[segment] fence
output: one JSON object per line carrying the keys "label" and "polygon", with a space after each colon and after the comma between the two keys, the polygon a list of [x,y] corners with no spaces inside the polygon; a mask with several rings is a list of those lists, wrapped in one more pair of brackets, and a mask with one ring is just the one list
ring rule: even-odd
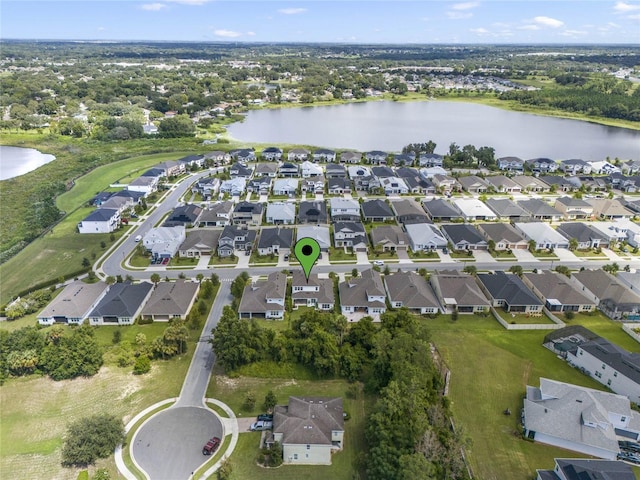
{"label": "fence", "polygon": [[490,307],[491,312],[495,319],[507,330],[554,330],[562,328],[566,326],[564,322],[550,312],[546,308],[542,308],[544,313],[555,324],[511,324],[504,320],[497,312],[494,307]]}
{"label": "fence", "polygon": [[640,334],[637,333],[632,330],[635,329],[633,328],[638,329],[640,328],[640,323],[635,324],[631,324],[627,323],[622,325],[622,327],[624,331],[638,342],[640,343]]}

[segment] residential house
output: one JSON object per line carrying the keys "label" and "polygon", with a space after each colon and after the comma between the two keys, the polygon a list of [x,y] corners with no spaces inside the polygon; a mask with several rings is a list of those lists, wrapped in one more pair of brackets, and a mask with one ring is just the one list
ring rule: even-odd
{"label": "residential house", "polygon": [[556,199],[554,206],[555,209],[562,213],[565,219],[581,219],[590,218],[593,213],[593,207],[589,203],[581,199],[564,196]]}
{"label": "residential house", "polygon": [[579,176],[578,179],[586,191],[590,191],[596,193],[601,193],[605,192],[609,189],[609,185],[605,177],[583,176]]}
{"label": "residential house", "polygon": [[137,205],[141,205],[145,196],[142,192],[136,192],[123,189],[112,194],[111,198],[118,198],[118,197],[130,199],[133,204],[133,206]]}
{"label": "residential house", "polygon": [[321,200],[314,201],[304,201],[300,202],[297,223],[304,224],[304,223],[319,224],[326,224],[328,221],[327,207],[325,201]]}
{"label": "residential house", "polygon": [[578,190],[581,186],[581,182],[578,177],[575,176],[565,177],[557,175],[546,175],[538,178],[546,183],[550,186],[550,191],[554,191],[552,190],[563,192],[570,192]]}
{"label": "residential house", "polygon": [[375,320],[379,319],[379,314],[386,312],[386,294],[380,273],[372,269],[367,269],[360,272],[360,276],[351,278],[339,284],[339,294],[342,314],[347,315],[356,313],[360,313],[372,316]]}
{"label": "residential house", "polygon": [[336,153],[334,150],[319,148],[321,149],[316,149],[313,153],[314,162],[321,162],[330,163],[335,162],[336,158]]}
{"label": "residential house", "polygon": [[613,173],[620,173],[622,172],[621,168],[605,160],[601,160],[599,161],[588,161],[591,169],[590,172],[594,174],[609,175]]}
{"label": "residential house", "polygon": [[318,243],[322,252],[327,252],[331,246],[330,235],[330,230],[328,226],[320,226],[316,225],[312,226],[306,226],[302,225],[297,227],[297,236],[298,240],[304,238],[310,238],[315,239]]}
{"label": "residential house", "polygon": [[386,226],[373,227],[370,234],[374,249],[386,252],[387,251],[399,251],[397,250],[407,251],[409,244],[409,238],[402,228],[396,225],[390,225]]}
{"label": "residential house", "polygon": [[616,273],[616,279],[622,284],[631,290],[635,292],[640,292],[640,272],[638,270],[634,273],[622,271]]}
{"label": "residential house", "polygon": [[538,177],[526,175],[518,175],[511,178],[514,182],[520,185],[523,192],[536,193],[546,193],[550,191],[550,186],[538,178]]}
{"label": "residential house", "polygon": [[103,202],[98,208],[117,210],[120,215],[121,215],[127,210],[133,207],[135,203],[132,198],[128,198],[119,196],[112,196],[112,197]]}
{"label": "residential house", "polygon": [[577,222],[573,223],[563,223],[557,227],[557,231],[566,238],[570,240],[574,238],[577,242],[577,250],[583,250],[601,248],[606,248],[610,244],[603,234],[597,230],[593,228],[588,224]]}
{"label": "residential house", "polygon": [[196,223],[202,211],[202,207],[192,204],[186,204],[175,208],[164,221],[163,226],[167,227],[178,226],[176,225],[192,226]]}
{"label": "residential house", "polygon": [[342,198],[330,198],[329,203],[331,217],[332,221],[360,221],[360,206],[357,200]]}
{"label": "residential house", "polygon": [[595,229],[599,233],[603,235],[604,237],[610,244],[622,241],[627,241],[629,223],[633,229],[638,226],[629,220],[621,220],[617,221],[610,221],[594,222],[590,223],[591,228]]}
{"label": "residential house", "polygon": [[568,248],[570,242],[563,235],[551,227],[548,223],[536,222],[522,223],[518,222],[514,224],[516,229],[522,233],[527,240],[533,240],[535,243],[535,249],[537,250],[563,248]]}
{"label": "residential house", "polygon": [[283,463],[295,465],[301,464],[312,465],[331,465],[331,456],[334,451],[342,450],[344,434],[344,413],[341,398],[321,397],[297,397],[291,396],[287,406],[277,405],[274,410],[273,429],[273,440],[282,445]]}
{"label": "residential house", "polygon": [[605,460],[579,459],[561,459],[555,458],[555,465],[553,470],[537,470],[536,480],[635,480],[635,476],[630,466],[621,461]]}
{"label": "residential house", "polygon": [[566,276],[549,270],[544,270],[538,273],[524,273],[522,277],[524,283],[544,302],[547,309],[552,312],[590,312],[595,310],[595,302],[591,300],[574,286]]}
{"label": "residential house", "polygon": [[256,230],[243,229],[230,225],[223,228],[218,241],[217,253],[219,257],[228,257],[232,255],[237,251],[250,251],[253,247],[256,236]]}
{"label": "residential house", "polygon": [[351,180],[344,178],[328,178],[327,183],[327,190],[328,194],[333,195],[337,195],[352,194],[351,184]]}
{"label": "residential house", "polygon": [[447,240],[437,227],[435,225],[428,223],[413,223],[409,224],[405,224],[405,228],[410,244],[412,252],[431,251],[438,249],[443,249],[447,247]]}
{"label": "residential house", "polygon": [[580,159],[569,159],[560,161],[560,170],[566,174],[571,175],[577,175],[578,173],[582,173],[587,175],[592,172],[591,165],[587,162]]}
{"label": "residential house", "polygon": [[220,151],[212,151],[204,154],[205,161],[209,162],[214,166],[220,166],[229,164],[231,160],[231,157],[228,152]]}
{"label": "residential house", "polygon": [[531,218],[531,214],[527,211],[511,200],[509,199],[490,198],[485,201],[485,203],[488,207],[495,212],[498,218],[508,220],[512,222],[523,221],[527,221]]}
{"label": "residential house", "polygon": [[598,382],[612,390],[614,393],[628,397],[631,402],[640,405],[640,352],[630,352],[616,345],[601,337],[597,338],[580,344],[567,352],[567,361]]}
{"label": "residential house", "polygon": [[605,179],[611,187],[622,191],[626,193],[633,193],[637,191],[638,187],[638,178],[635,176],[628,177],[620,173],[613,173],[606,177]]}
{"label": "residential house", "polygon": [[222,227],[230,224],[234,206],[233,202],[229,201],[224,201],[222,202],[216,202],[208,205],[208,208],[204,209],[200,215],[196,223],[196,227]]}
{"label": "residential house", "polygon": [[353,164],[357,164],[361,162],[362,158],[362,153],[358,152],[345,151],[340,154],[340,163]]}
{"label": "residential house", "polygon": [[634,442],[640,437],[640,413],[631,410],[629,399],[623,396],[540,377],[540,387],[527,386],[522,418],[526,437],[539,442],[605,459],[615,460],[620,452],[617,436],[623,436]]}
{"label": "residential house", "polygon": [[281,272],[275,272],[268,275],[267,279],[255,281],[245,287],[243,293],[238,310],[239,319],[248,318],[280,319],[284,318],[285,306],[285,300],[287,281],[287,275]]}
{"label": "residential house", "polygon": [[619,199],[588,199],[587,201],[593,208],[593,215],[597,218],[608,220],[623,219],[631,219],[634,215],[634,213],[623,206]]}
{"label": "residential house", "polygon": [[461,185],[455,178],[445,175],[439,174],[435,174],[432,178],[432,182],[436,188],[439,192],[445,194],[449,194],[452,192],[461,190]]}
{"label": "residential house", "polygon": [[159,163],[153,167],[162,170],[165,177],[171,177],[178,176],[185,173],[186,169],[184,164],[178,162],[173,160],[170,160]]}
{"label": "residential house", "polygon": [[365,153],[365,158],[366,162],[372,165],[382,165],[387,163],[388,152],[380,151],[370,151]]}
{"label": "residential house", "polygon": [[453,203],[456,209],[461,212],[463,218],[466,221],[472,222],[477,220],[488,221],[497,220],[497,216],[486,204],[479,200],[474,198],[460,198],[454,200]]}
{"label": "residential house", "polygon": [[443,167],[444,161],[444,157],[441,155],[433,153],[429,154],[430,153],[420,153],[418,161],[420,167]]}
{"label": "residential house", "polygon": [[530,159],[525,161],[526,166],[534,173],[550,173],[554,172],[558,169],[558,165],[555,161],[548,158],[536,158],[534,159]]}
{"label": "residential house", "polygon": [[403,179],[408,188],[410,193],[428,195],[436,194],[436,189],[432,182],[423,176],[417,169],[408,167],[401,167],[396,170],[397,176]]}
{"label": "residential house", "polygon": [[247,187],[247,192],[255,192],[261,195],[268,195],[272,189],[273,181],[273,177],[264,176],[263,177],[259,177],[249,180]]}
{"label": "residential house", "polygon": [[158,187],[159,178],[154,176],[141,176],[129,182],[129,183],[125,188],[130,191],[143,193],[146,197],[151,193],[156,191]]}
{"label": "residential house", "polygon": [[511,224],[505,223],[487,223],[477,225],[479,233],[488,241],[486,242],[493,241],[495,245],[494,248],[497,251],[520,249],[528,249],[528,242]]}
{"label": "residential house", "polygon": [[636,320],[640,320],[640,296],[637,292],[632,291],[610,274],[602,270],[592,270],[586,269],[581,271],[572,273],[571,279],[580,291],[597,304],[600,311],[613,320],[623,320],[627,319]]}
{"label": "residential house", "polygon": [[232,217],[232,223],[235,225],[247,225],[258,226],[262,224],[263,210],[263,204],[243,201],[236,204]]}
{"label": "residential house", "polygon": [[461,314],[469,314],[480,313],[488,311],[490,306],[489,302],[474,280],[472,276],[455,272],[439,271],[431,275],[430,282],[441,308],[442,313],[451,314],[454,310]]}
{"label": "residential house", "polygon": [[361,204],[362,214],[365,221],[378,222],[394,221],[395,217],[393,212],[389,206],[384,200],[378,199],[374,199],[370,200],[366,200]]}
{"label": "residential house", "polygon": [[292,275],[292,303],[294,310],[301,306],[311,307],[321,311],[333,311],[335,303],[333,280],[329,278],[319,278],[317,274],[311,273],[307,279],[304,273],[301,269],[295,269]]}
{"label": "residential house", "polygon": [[446,171],[443,167],[435,166],[433,167],[429,167],[421,168],[419,171],[420,174],[427,179],[428,179],[432,180],[435,175],[439,175],[446,176],[447,174],[447,169]]}
{"label": "residential house", "polygon": [[175,255],[179,248],[186,238],[186,231],[184,225],[178,225],[171,227],[164,227],[164,226],[153,228],[143,235],[142,242],[146,250],[151,252],[152,258],[156,260],[167,258],[171,258]]}
{"label": "residential house", "polygon": [[275,147],[267,147],[262,151],[261,156],[263,160],[270,161],[280,161],[282,157],[283,153],[282,149]]}
{"label": "residential house", "polygon": [[266,222],[277,225],[281,224],[288,225],[295,223],[296,209],[295,203],[287,202],[272,202],[267,204],[266,213]]}
{"label": "residential house", "polygon": [[153,288],[153,284],[148,282],[142,282],[138,284],[125,283],[112,284],[105,296],[101,299],[93,310],[88,316],[90,325],[132,325],[140,314],[142,308],[152,293]]}
{"label": "residential house", "polygon": [[377,166],[371,167],[371,171],[372,175],[376,177],[380,180],[391,177],[395,177],[396,174],[393,168],[387,166],[381,165],[383,166]]}
{"label": "residential house", "polygon": [[412,166],[415,161],[415,152],[407,152],[409,153],[393,154],[393,164],[396,166]]}
{"label": "residential house", "polygon": [[433,221],[445,221],[443,222],[460,221],[463,219],[462,215],[452,204],[441,198],[436,198],[422,202],[423,207],[429,217]]}
{"label": "residential house", "polygon": [[158,179],[162,177],[166,177],[164,169],[152,167],[140,175],[143,177],[157,177]]}
{"label": "residential house", "polygon": [[336,178],[347,178],[347,172],[344,166],[340,164],[327,164],[325,172],[326,170],[325,176],[327,179]]}
{"label": "residential house", "polygon": [[185,320],[195,301],[199,290],[200,284],[196,282],[188,282],[183,280],[179,280],[175,282],[162,282],[158,283],[140,313],[142,319],[160,322],[167,322],[174,319],[180,319]]}
{"label": "residential house", "polygon": [[273,186],[273,195],[284,195],[292,197],[297,194],[299,184],[299,180],[294,178],[275,179]]}
{"label": "residential house", "polygon": [[208,200],[212,198],[219,190],[221,183],[220,179],[215,177],[202,177],[193,184],[192,189],[192,193],[200,193],[204,199]]}
{"label": "residential house", "polygon": [[563,217],[562,213],[548,204],[544,201],[536,198],[517,201],[518,205],[528,212],[532,219],[554,221],[558,221]]}
{"label": "residential house", "polygon": [[411,313],[418,314],[437,314],[439,310],[439,303],[430,285],[425,278],[413,272],[405,272],[399,271],[392,275],[385,275],[384,280],[385,287],[390,304],[394,308],[407,308]]}
{"label": "residential house", "polygon": [[114,192],[100,192],[90,200],[89,204],[97,207],[100,206],[105,202],[112,197],[113,193]]}
{"label": "residential house", "polygon": [[229,169],[229,174],[231,178],[243,178],[247,179],[251,178],[253,172],[253,168],[245,165],[239,162],[235,162]]}
{"label": "residential house", "polygon": [[324,177],[314,177],[310,179],[304,179],[301,181],[300,188],[301,193],[320,194],[324,194],[324,188],[325,182]]}
{"label": "residential house", "polygon": [[266,163],[258,163],[255,168],[254,177],[265,177],[276,178],[278,173],[278,163]]}
{"label": "residential house", "polygon": [[411,199],[406,199],[404,200],[391,200],[391,206],[399,222],[404,224],[413,223],[428,223],[428,216],[415,200]]}
{"label": "residential house", "polygon": [[501,157],[496,160],[497,165],[498,169],[513,172],[524,172],[524,160],[517,157]]}
{"label": "residential house", "polygon": [[515,313],[523,313],[534,316],[542,315],[543,309],[543,304],[536,296],[523,282],[516,274],[508,274],[502,271],[497,271],[493,274],[477,274],[477,278],[480,283],[481,288],[491,301],[492,307],[502,307],[506,312]]}
{"label": "residential house", "polygon": [[499,193],[512,194],[518,194],[522,192],[522,188],[519,184],[515,182],[510,178],[503,175],[487,176],[485,180],[493,190]]}
{"label": "residential house", "polygon": [[333,228],[334,242],[334,246],[337,248],[342,248],[351,247],[355,251],[368,251],[368,242],[366,232],[364,226],[361,222],[357,221],[358,222],[334,222]]}
{"label": "residential house", "polygon": [[380,185],[385,195],[396,195],[407,194],[409,193],[409,189],[407,185],[403,179],[398,177],[385,177],[380,179]]}
{"label": "residential house", "polygon": [[112,209],[100,208],[93,211],[77,224],[79,234],[104,233],[110,233],[116,230],[120,224],[120,215],[118,210]]}
{"label": "residential house", "polygon": [[629,161],[621,164],[621,172],[626,175],[637,175],[640,171],[640,160],[631,160]]}
{"label": "residential house", "polygon": [[232,196],[240,196],[245,192],[246,188],[247,180],[242,177],[238,177],[223,181],[220,185],[220,194],[228,194]]}
{"label": "residential house", "polygon": [[300,167],[300,171],[302,178],[319,177],[324,176],[324,172],[322,168],[316,164],[308,161],[304,161]]}
{"label": "residential house", "polygon": [[454,250],[487,250],[487,242],[471,224],[447,224],[440,227],[446,239],[452,244]]}
{"label": "residential house", "polygon": [[489,189],[490,185],[483,179],[479,177],[474,175],[459,177],[458,181],[462,186],[463,189],[469,193],[478,194],[486,193]]}
{"label": "residential house", "polygon": [[178,250],[180,257],[199,258],[204,255],[213,255],[217,248],[221,232],[220,230],[200,229],[195,229],[188,233],[184,242],[180,245]]}
{"label": "residential house", "polygon": [[289,255],[293,244],[293,229],[277,227],[275,228],[262,228],[257,247],[259,255],[268,255],[273,254],[277,255],[281,253]]}
{"label": "residential house", "polygon": [[88,284],[79,280],[77,280],[65,286],[61,293],[56,296],[37,316],[39,325],[49,326],[54,324],[81,325],[109,290],[109,286],[103,282]]}
{"label": "residential house", "polygon": [[239,149],[235,149],[229,152],[232,158],[245,165],[249,162],[252,162],[256,160],[255,151],[253,148],[243,148]]}
{"label": "residential house", "polygon": [[291,149],[288,153],[287,158],[289,162],[299,161],[298,162],[307,160],[309,158],[310,154],[309,150],[300,148]]}
{"label": "residential house", "polygon": [[143,126],[143,130],[144,134],[149,135],[157,135],[158,133],[158,127],[152,124],[144,124]]}
{"label": "residential house", "polygon": [[205,157],[202,155],[188,155],[177,160],[178,163],[184,164],[185,170],[191,168],[203,168],[205,161]]}

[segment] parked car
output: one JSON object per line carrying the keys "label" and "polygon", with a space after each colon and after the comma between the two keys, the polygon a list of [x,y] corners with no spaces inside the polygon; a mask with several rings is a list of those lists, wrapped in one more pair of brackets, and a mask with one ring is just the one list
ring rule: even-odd
{"label": "parked car", "polygon": [[384,266],[384,261],[379,260],[375,260],[371,263],[375,266]]}
{"label": "parked car", "polygon": [[170,259],[166,257],[162,259],[162,264],[164,265],[168,264]]}
{"label": "parked car", "polygon": [[210,455],[214,453],[217,449],[219,446],[221,442],[220,438],[216,437],[212,437],[203,448],[203,452],[202,450],[203,455]]}
{"label": "parked car", "polygon": [[272,428],[273,426],[273,422],[271,421],[264,421],[260,420],[260,421],[255,422],[250,426],[250,430],[253,431],[259,431],[268,430]]}
{"label": "parked car", "polygon": [[265,421],[272,422],[273,420],[273,414],[259,414],[257,417],[257,421]]}
{"label": "parked car", "polygon": [[141,235],[137,235],[134,239],[136,243],[141,241],[142,240],[142,236]]}

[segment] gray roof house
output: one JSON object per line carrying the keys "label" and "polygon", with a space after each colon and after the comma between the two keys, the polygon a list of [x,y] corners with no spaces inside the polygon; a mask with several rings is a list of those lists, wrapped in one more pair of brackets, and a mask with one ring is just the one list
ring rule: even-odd
{"label": "gray roof house", "polygon": [[186,238],[186,228],[182,225],[171,227],[161,227],[151,228],[143,237],[142,243],[147,250],[151,252],[154,258],[170,258],[174,256]]}
{"label": "gray roof house", "polygon": [[325,175],[327,179],[334,178],[347,178],[347,172],[344,166],[340,164],[327,164],[325,171]]}
{"label": "gray roof house", "polygon": [[318,278],[318,274],[310,273],[308,281],[301,269],[297,269],[293,271],[292,280],[292,300],[293,308],[296,309],[301,306],[311,307],[323,311],[333,311],[335,304],[335,297],[334,293],[333,280],[329,278]]}
{"label": "gray roof house", "polygon": [[327,252],[331,246],[330,237],[330,230],[328,226],[306,226],[302,225],[297,227],[297,239],[306,238],[312,238],[316,240],[320,246],[321,251]]}
{"label": "gray roof house", "polygon": [[253,173],[253,169],[244,165],[240,163],[234,163],[229,169],[229,175],[233,178],[243,178],[247,179],[251,177]]}
{"label": "gray roof house", "polygon": [[582,199],[565,196],[556,199],[554,206],[554,208],[562,213],[565,219],[577,219],[590,218],[593,213],[593,208],[589,203]]}
{"label": "gray roof house", "polygon": [[490,186],[485,180],[475,175],[461,177],[459,177],[458,180],[464,190],[471,193],[484,193],[488,191]]}
{"label": "gray roof house", "polygon": [[375,166],[371,168],[371,170],[372,175],[373,175],[379,179],[386,178],[395,177],[396,175],[394,169],[388,166]]}
{"label": "gray roof house", "polygon": [[341,308],[342,314],[347,316],[350,322],[355,319],[353,314],[359,314],[372,316],[375,320],[379,320],[379,314],[386,312],[386,295],[381,276],[378,272],[372,269],[367,269],[360,272],[360,276],[351,278],[339,284],[339,291]]}
{"label": "gray roof house", "polygon": [[233,202],[229,201],[218,202],[209,204],[208,208],[204,209],[200,215],[196,223],[196,227],[221,227],[230,224],[234,206]]}
{"label": "gray roof house", "polygon": [[490,303],[478,286],[472,276],[455,272],[446,272],[440,271],[430,276],[430,282],[437,297],[440,304],[442,313],[451,313],[455,310],[462,314],[471,314],[488,311]]}
{"label": "gray roof house", "polygon": [[404,199],[406,200],[391,201],[392,210],[394,211],[399,222],[404,224],[415,223],[426,223],[428,220],[428,216],[415,200],[411,199]]}
{"label": "gray roof house", "polygon": [[261,177],[256,177],[250,180],[246,188],[248,192],[255,192],[261,195],[268,195],[272,188],[273,178],[268,176],[263,176]]}
{"label": "gray roof house", "polygon": [[330,212],[332,221],[360,221],[360,206],[357,200],[342,198],[334,198],[329,199]]}
{"label": "gray roof house", "polygon": [[85,217],[77,226],[79,234],[104,233],[110,233],[116,230],[120,223],[120,215],[117,209],[98,208]]}
{"label": "gray roof house", "polygon": [[109,289],[108,285],[102,282],[98,282],[93,284],[89,284],[77,280],[64,287],[63,291],[54,298],[37,316],[38,324],[47,326],[55,324],[80,324],[88,317],[90,312],[94,310],[100,300],[105,296]]}
{"label": "gray roof house", "polygon": [[396,251],[400,250],[407,251],[409,244],[409,238],[402,228],[396,225],[390,225],[386,226],[379,226],[371,229],[370,235],[372,243],[374,249],[384,251]]}
{"label": "gray roof house", "polygon": [[453,250],[487,250],[487,242],[473,226],[469,224],[445,224],[440,227],[440,229],[453,246]]}
{"label": "gray roof house", "polygon": [[497,159],[497,165],[500,170],[503,170],[517,172],[522,172],[524,169],[524,160],[517,157],[502,157]]}
{"label": "gray roof house", "polygon": [[370,151],[365,153],[365,158],[368,164],[386,164],[387,160],[388,154],[387,152],[379,151]]}
{"label": "gray roof house", "polygon": [[221,230],[201,229],[196,229],[188,232],[186,238],[180,246],[178,250],[180,257],[191,257],[198,258],[204,255],[212,255],[216,250],[221,232]]}
{"label": "gray roof house", "polygon": [[266,222],[274,224],[291,224],[295,223],[296,209],[295,203],[289,202],[273,202],[267,204],[266,215]]}
{"label": "gray roof house", "polygon": [[556,172],[558,165],[555,161],[548,158],[535,158],[524,161],[525,163],[531,171],[538,173]]}
{"label": "gray roof house", "polygon": [[335,248],[350,247],[354,249],[354,251],[368,251],[368,242],[366,232],[364,226],[361,222],[335,222],[333,226],[334,243]]}
{"label": "gray roof house", "polygon": [[273,178],[277,177],[278,169],[278,165],[274,163],[265,163],[263,162],[256,165],[255,172],[255,177],[269,177]]}
{"label": "gray roof house", "polygon": [[510,194],[521,193],[522,187],[510,178],[503,175],[496,175],[494,176],[488,176],[484,179],[496,192]]}
{"label": "gray roof house", "polygon": [[267,279],[263,280],[258,280],[245,287],[238,310],[239,318],[253,318],[280,319],[284,317],[287,279],[285,274],[281,272],[275,272],[268,275]]}
{"label": "gray roof house", "polygon": [[313,160],[316,162],[335,162],[336,156],[336,152],[333,150],[320,148],[313,151]]}
{"label": "gray roof house", "polygon": [[442,167],[444,162],[444,157],[441,155],[433,153],[429,154],[427,153],[423,153],[419,155],[418,163],[420,167]]}
{"label": "gray roof house", "polygon": [[620,452],[617,436],[623,434],[633,440],[640,436],[640,414],[631,410],[629,399],[623,396],[544,378],[540,378],[540,387],[527,386],[523,414],[523,421],[526,436],[536,441],[605,459],[615,460]]}
{"label": "gray roof house", "polygon": [[358,152],[355,152],[345,151],[340,154],[340,163],[355,164],[360,163],[362,159],[362,153]]}
{"label": "gray roof house", "polygon": [[107,293],[100,301],[94,309],[89,315],[89,319],[90,325],[132,325],[135,321],[152,292],[153,288],[153,284],[148,282],[142,282],[138,284],[125,283],[112,284]]}
{"label": "gray roof house", "polygon": [[385,275],[384,282],[387,293],[391,306],[395,308],[407,308],[410,312],[418,314],[436,314],[439,310],[439,303],[430,285],[425,278],[413,272],[405,272],[399,271],[392,275]]}
{"label": "gray roof house", "polygon": [[569,240],[576,239],[578,243],[577,248],[580,250],[603,247],[608,247],[609,242],[605,235],[590,226],[592,225],[579,222],[572,223],[563,223],[557,227],[557,231]]}
{"label": "gray roof house", "polygon": [[252,249],[256,236],[256,231],[254,230],[243,229],[231,225],[224,227],[219,238],[217,252],[219,257],[227,257],[232,255],[237,250],[244,251]]}
{"label": "gray roof house", "polygon": [[499,218],[503,219],[507,219],[511,221],[527,220],[531,217],[530,213],[511,200],[507,199],[490,198],[485,201],[486,205],[494,211]]}
{"label": "gray roof house", "polygon": [[558,221],[563,217],[562,213],[540,199],[532,198],[533,199],[522,200],[518,201],[518,205],[530,213],[532,219],[545,220]]}
{"label": "gray roof house", "polygon": [[635,476],[630,466],[621,461],[582,459],[561,459],[555,458],[555,468],[551,470],[537,470],[536,480],[635,480]]}
{"label": "gray roof house", "polygon": [[310,154],[309,150],[301,148],[295,148],[288,151],[287,158],[290,162],[293,161],[303,161],[308,159],[310,155]]}
{"label": "gray roof house", "polygon": [[447,245],[447,240],[437,227],[435,225],[427,223],[415,223],[413,224],[406,224],[405,229],[409,238],[410,245],[412,252],[428,251],[445,248]]}
{"label": "gray roof house", "polygon": [[257,226],[262,223],[263,209],[263,204],[241,201],[235,206],[232,218],[232,223],[235,225],[250,225]]}
{"label": "gray roof house", "polygon": [[640,405],[640,352],[630,352],[616,345],[601,337],[597,338],[581,343],[567,352],[567,361],[598,382],[608,387],[615,393],[627,396],[631,402]]}
{"label": "gray roof house", "polygon": [[560,161],[560,170],[566,174],[575,175],[579,173],[587,174],[591,173],[591,165],[585,161],[581,159],[569,159]]}
{"label": "gray roof house", "polygon": [[380,222],[389,221],[393,221],[395,217],[393,212],[389,206],[384,200],[378,199],[365,200],[361,205],[362,214],[365,221]]}
{"label": "gray roof house", "polygon": [[446,221],[463,220],[462,214],[450,203],[443,199],[439,198],[435,198],[428,201],[422,202],[423,207],[429,217],[433,221]]}
{"label": "gray roof house", "polygon": [[202,211],[202,207],[192,204],[188,204],[186,205],[178,206],[171,212],[162,225],[168,227],[179,225],[192,226],[197,222],[198,218]]}
{"label": "gray roof house", "polygon": [[141,176],[129,182],[127,186],[127,190],[144,193],[146,195],[147,195],[156,190],[159,182],[158,177],[154,176]]}
{"label": "gray roof house", "polygon": [[536,273],[525,273],[522,277],[523,282],[544,302],[547,309],[552,312],[564,312],[568,311],[579,312],[587,312],[595,310],[595,302],[591,300],[574,286],[565,275],[547,270]]}
{"label": "gray roof house", "polygon": [[187,282],[183,280],[179,280],[176,282],[162,282],[158,283],[142,310],[140,314],[142,319],[149,319],[154,321],[167,322],[172,319],[186,319],[186,318],[194,303],[199,290],[200,284],[196,282]]}
{"label": "gray roof house", "polygon": [[278,253],[290,254],[293,241],[293,229],[276,227],[277,228],[262,228],[257,247],[259,255],[280,254]]}
{"label": "gray roof house", "polygon": [[346,193],[348,194],[352,193],[351,182],[348,178],[327,178],[327,193],[330,195],[342,195]]}
{"label": "gray roof house", "polygon": [[549,224],[541,222],[531,222],[527,223],[514,223],[515,228],[523,234],[527,240],[533,240],[535,243],[535,249],[540,250],[547,249],[568,248],[570,242],[561,233],[551,227]]}
{"label": "gray roof house", "polygon": [[321,397],[296,397],[290,396],[288,406],[277,405],[274,410],[273,427],[273,439],[282,445],[283,459],[284,464],[330,465],[332,452],[343,449],[344,423],[344,413],[341,398]]}
{"label": "gray roof house", "polygon": [[522,280],[516,274],[508,274],[502,271],[496,271],[496,274],[477,274],[477,278],[483,291],[485,292],[491,301],[493,307],[502,307],[506,312],[523,313],[530,314],[536,316],[541,315],[543,310],[543,304],[530,289],[526,287]]}
{"label": "gray roof house", "polygon": [[517,175],[512,178],[512,180],[521,186],[523,192],[542,193],[550,191],[550,186],[538,178],[534,176],[526,175]]}
{"label": "gray roof house", "polygon": [[295,178],[286,178],[282,179],[276,179],[273,183],[273,188],[272,190],[274,195],[281,195],[292,196],[296,195],[299,185],[299,180]]}
{"label": "gray roof house", "polygon": [[550,191],[553,187],[557,191],[566,192],[575,191],[581,187],[581,182],[578,177],[565,177],[557,175],[545,175],[538,178],[550,186]]}
{"label": "gray roof house", "polygon": [[304,201],[300,202],[298,214],[298,223],[302,224],[306,223],[315,224],[326,224],[328,221],[328,216],[326,203],[322,200],[317,200],[315,201]]}
{"label": "gray roof house", "polygon": [[324,193],[325,185],[325,181],[324,177],[317,177],[310,179],[303,179],[300,184],[300,193],[320,194]]}
{"label": "gray roof house", "polygon": [[625,319],[640,320],[640,295],[629,289],[621,283],[613,276],[602,270],[592,270],[586,269],[581,271],[572,273],[571,279],[581,292],[597,304],[599,309],[606,315],[614,320],[621,320]]}
{"label": "gray roof house", "polygon": [[289,162],[285,162],[278,166],[278,174],[283,177],[295,177],[299,176],[299,167],[297,164]]}
{"label": "gray roof house", "polygon": [[629,219],[633,217],[634,213],[623,206],[621,202],[617,199],[589,199],[588,202],[593,208],[593,214],[598,218],[611,220],[618,219]]}
{"label": "gray roof house", "polygon": [[271,161],[278,161],[282,158],[283,150],[277,147],[267,147],[261,152],[261,156],[264,160]]}
{"label": "gray roof house", "polygon": [[526,249],[528,248],[528,242],[512,225],[505,223],[487,223],[477,225],[480,234],[483,235],[487,242],[492,241],[495,243],[495,250],[503,250]]}

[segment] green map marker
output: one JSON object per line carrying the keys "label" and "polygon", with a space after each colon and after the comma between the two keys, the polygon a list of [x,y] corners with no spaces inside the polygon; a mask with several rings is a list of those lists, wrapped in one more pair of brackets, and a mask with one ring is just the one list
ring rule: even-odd
{"label": "green map marker", "polygon": [[319,257],[321,252],[320,246],[316,240],[308,237],[298,239],[294,247],[294,252],[296,257],[302,266],[308,284],[309,276],[312,268]]}

